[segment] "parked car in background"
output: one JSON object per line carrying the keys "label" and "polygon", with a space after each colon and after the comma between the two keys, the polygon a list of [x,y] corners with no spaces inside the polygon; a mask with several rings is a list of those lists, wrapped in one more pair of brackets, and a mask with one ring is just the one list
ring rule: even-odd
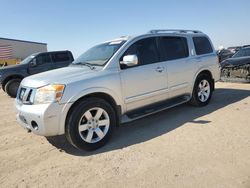
{"label": "parked car in background", "polygon": [[228,47],[227,50],[229,50],[234,54],[239,51],[242,47],[243,46],[235,46],[231,47]]}
{"label": "parked car in background", "polygon": [[188,102],[196,106],[205,106],[210,102],[214,88],[214,84],[220,77],[219,65],[217,56],[209,37],[200,31],[182,30],[153,30],[148,33],[132,37],[123,37],[102,43],[88,50],[73,62],[71,66],[57,70],[50,71],[25,78],[21,83],[16,100],[17,121],[25,128],[36,134],[46,136],[52,136],[65,134],[69,142],[78,149],[89,150],[97,149],[105,144],[111,136],[113,129],[121,123],[129,122],[166,109]]}
{"label": "parked car in background", "polygon": [[20,63],[21,64],[16,65],[12,65],[5,67],[0,68],[0,85],[7,94],[12,97],[16,97],[17,91],[19,86],[22,79],[28,76],[39,73],[54,69],[65,67],[69,65],[74,59],[72,53],[69,51],[52,51],[54,52],[50,52],[36,53],[29,56]]}
{"label": "parked car in background", "polygon": [[250,46],[246,46],[246,47],[241,48],[238,52],[233,55],[232,58],[229,58],[225,60],[221,63],[221,79],[224,81],[231,81],[250,82]]}
{"label": "parked car in background", "polygon": [[221,62],[226,59],[231,57],[235,54],[230,50],[226,49],[222,49],[222,50],[217,51],[218,59],[219,57],[219,62]]}

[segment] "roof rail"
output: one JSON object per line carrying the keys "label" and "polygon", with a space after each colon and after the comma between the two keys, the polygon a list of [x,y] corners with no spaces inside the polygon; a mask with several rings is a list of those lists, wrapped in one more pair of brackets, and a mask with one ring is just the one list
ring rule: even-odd
{"label": "roof rail", "polygon": [[201,31],[195,30],[189,30],[175,29],[161,29],[157,30],[151,30],[147,33],[153,34],[162,33],[170,32],[168,33],[202,33]]}

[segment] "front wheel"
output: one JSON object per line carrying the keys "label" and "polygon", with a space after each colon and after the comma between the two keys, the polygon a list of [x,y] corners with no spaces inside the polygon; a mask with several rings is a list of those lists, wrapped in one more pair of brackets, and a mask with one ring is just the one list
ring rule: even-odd
{"label": "front wheel", "polygon": [[5,87],[4,91],[5,89],[5,91],[10,97],[15,98],[17,94],[18,89],[21,81],[21,79],[11,79],[13,80],[9,80],[6,84]]}
{"label": "front wheel", "polygon": [[65,130],[67,140],[74,146],[79,149],[84,150],[94,150],[101,147],[107,143],[111,136],[112,131],[116,124],[115,112],[111,105],[102,99],[96,98],[89,98],[82,101],[75,106],[74,106],[67,119]]}
{"label": "front wheel", "polygon": [[213,89],[212,88],[212,81],[211,77],[205,74],[202,74],[197,77],[197,78],[194,85],[192,97],[190,101],[191,104],[197,106],[204,106],[208,104],[211,98]]}

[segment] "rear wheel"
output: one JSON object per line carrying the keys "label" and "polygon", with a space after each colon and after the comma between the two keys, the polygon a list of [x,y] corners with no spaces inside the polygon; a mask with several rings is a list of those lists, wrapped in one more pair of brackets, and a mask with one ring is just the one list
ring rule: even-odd
{"label": "rear wheel", "polygon": [[105,100],[97,98],[89,98],[82,101],[78,104],[74,108],[69,115],[67,119],[65,130],[67,140],[73,145],[77,148],[83,150],[93,150],[101,147],[107,143],[111,136],[113,129],[116,124],[115,112],[110,104],[105,101]]}
{"label": "rear wheel", "polygon": [[190,101],[191,104],[197,106],[204,106],[208,104],[211,98],[213,89],[212,85],[212,81],[211,77],[206,74],[202,74],[197,77],[193,90],[193,92],[192,97]]}
{"label": "rear wheel", "polygon": [[15,98],[17,94],[18,89],[21,81],[21,79],[11,79],[13,80],[9,80],[6,84],[5,87],[4,91],[5,89],[5,91],[10,97]]}

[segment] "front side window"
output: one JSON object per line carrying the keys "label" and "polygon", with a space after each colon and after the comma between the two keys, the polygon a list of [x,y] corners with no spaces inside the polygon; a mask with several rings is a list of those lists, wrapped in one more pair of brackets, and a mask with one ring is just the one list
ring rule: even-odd
{"label": "front side window", "polygon": [[122,57],[126,56],[127,55],[137,55],[138,59],[138,65],[145,65],[154,63],[159,62],[159,58],[156,45],[156,38],[145,38],[147,39],[142,39],[136,42],[129,47],[123,55]]}
{"label": "front side window", "polygon": [[242,49],[235,54],[234,55],[233,57],[235,58],[238,57],[250,56],[250,48],[245,48],[247,49]]}
{"label": "front side window", "polygon": [[188,57],[189,55],[188,47],[187,43],[187,39],[183,37],[161,37],[162,49],[161,53],[163,53],[162,56],[163,60],[165,61],[169,60],[173,60]]}
{"label": "front side window", "polygon": [[84,53],[80,56],[72,63],[73,65],[82,64],[89,64],[95,66],[104,66],[109,60],[117,51],[125,42],[126,41],[111,41],[113,42],[108,42],[95,46]]}
{"label": "front side window", "polygon": [[206,54],[214,52],[213,51],[212,47],[208,39],[206,38],[208,37],[193,37],[193,40],[196,52],[197,55],[201,55]]}
{"label": "front side window", "polygon": [[46,64],[47,63],[51,63],[51,59],[49,54],[40,54],[42,55],[38,55],[36,58],[36,64],[39,65]]}

